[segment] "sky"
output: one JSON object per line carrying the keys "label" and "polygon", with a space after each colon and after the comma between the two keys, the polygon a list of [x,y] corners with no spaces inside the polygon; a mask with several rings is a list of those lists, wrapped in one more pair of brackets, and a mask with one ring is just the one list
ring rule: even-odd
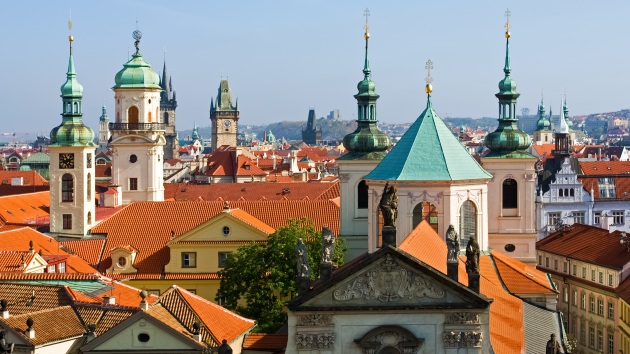
{"label": "sky", "polygon": [[208,108],[222,78],[228,78],[233,97],[239,99],[240,124],[262,125],[285,120],[306,120],[310,107],[321,117],[338,108],[343,119],[355,119],[357,84],[362,79],[364,10],[369,7],[370,42],[368,56],[378,95],[377,120],[387,123],[406,123],[414,121],[426,106],[425,81],[427,59],[433,61],[433,107],[441,117],[497,117],[497,83],[503,78],[505,9],[510,8],[511,35],[510,44],[512,76],[521,95],[516,108],[528,107],[534,112],[543,92],[546,106],[558,112],[561,96],[566,91],[570,116],[629,108],[630,77],[627,15],[630,11],[629,1],[609,1],[598,4],[591,1],[499,1],[495,0],[457,1],[342,1],[334,0],[300,1],[281,0],[273,1],[175,1],[171,0],[47,1],[22,0],[4,3],[0,16],[0,48],[0,99],[5,111],[0,122],[0,132],[47,133],[61,122],[60,86],[64,83],[68,59],[68,18],[72,18],[73,49],[77,78],[84,88],[83,106],[84,122],[96,131],[103,103],[113,118],[113,78],[133,52],[132,32],[137,28],[143,33],[139,51],[160,75],[165,59],[178,98],[177,130],[210,125]]}

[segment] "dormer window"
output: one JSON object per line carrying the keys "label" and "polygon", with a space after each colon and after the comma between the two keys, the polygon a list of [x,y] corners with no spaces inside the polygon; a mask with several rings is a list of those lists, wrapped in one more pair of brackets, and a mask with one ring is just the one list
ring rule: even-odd
{"label": "dormer window", "polygon": [[599,194],[600,198],[616,198],[616,192],[615,188],[614,179],[613,177],[601,177],[603,178],[598,178]]}
{"label": "dormer window", "polygon": [[124,268],[126,266],[127,262],[127,258],[122,256],[118,258],[117,262],[117,266],[120,268]]}

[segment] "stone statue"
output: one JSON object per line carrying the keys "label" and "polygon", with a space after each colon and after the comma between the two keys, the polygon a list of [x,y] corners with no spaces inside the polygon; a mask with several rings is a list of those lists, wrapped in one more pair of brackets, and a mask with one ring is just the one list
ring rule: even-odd
{"label": "stone statue", "polygon": [[6,340],[6,331],[4,330],[0,330],[0,354],[9,354],[13,353],[14,347],[14,343],[8,343]]}
{"label": "stone statue", "polygon": [[227,344],[227,340],[225,339],[222,340],[222,344],[218,349],[218,354],[232,354],[233,352],[232,348]]}
{"label": "stone statue", "polygon": [[323,227],[322,232],[322,244],[321,259],[321,263],[332,264],[332,257],[334,252],[335,246],[335,237],[333,231],[326,227]]}
{"label": "stone statue", "polygon": [[559,354],[561,353],[561,349],[560,345],[556,339],[555,334],[551,334],[550,339],[547,343],[546,346],[546,354]]}
{"label": "stone statue", "polygon": [[466,251],[466,269],[467,273],[479,274],[479,266],[480,248],[475,236],[471,236],[467,244]]}
{"label": "stone statue", "polygon": [[448,228],[446,235],[446,240],[448,251],[447,261],[452,262],[457,262],[457,258],[459,253],[460,244],[459,243],[459,237],[452,224]]}
{"label": "stone statue", "polygon": [[397,215],[397,209],[398,203],[397,190],[395,186],[390,186],[388,182],[387,182],[384,188],[383,194],[380,201],[379,205],[383,218],[383,226],[395,226]]}
{"label": "stone statue", "polygon": [[296,253],[297,257],[297,272],[298,278],[310,278],[310,273],[309,258],[306,246],[301,238],[299,238],[298,242],[295,248]]}

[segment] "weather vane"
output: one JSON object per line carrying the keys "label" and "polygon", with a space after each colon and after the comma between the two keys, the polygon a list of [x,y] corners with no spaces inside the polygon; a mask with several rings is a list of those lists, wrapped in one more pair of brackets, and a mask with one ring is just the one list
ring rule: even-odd
{"label": "weather vane", "polygon": [[135,30],[132,35],[132,36],[135,40],[134,44],[136,49],[136,54],[140,53],[139,52],[139,46],[140,40],[142,37],[142,32],[138,30]]}
{"label": "weather vane", "polygon": [[509,20],[511,13],[509,9],[506,9],[505,13],[506,21],[505,26],[506,32],[506,36],[509,36],[510,25]]}
{"label": "weather vane", "polygon": [[72,54],[72,43],[73,39],[72,32],[72,26],[71,13],[71,9],[70,11],[70,16],[68,21],[68,25],[69,33],[70,33],[68,39],[70,43],[70,54]]}
{"label": "weather vane", "polygon": [[365,21],[365,28],[366,32],[367,32],[369,28],[368,23],[368,17],[370,16],[370,12],[368,8],[367,7],[364,11]]}
{"label": "weather vane", "polygon": [[431,84],[432,80],[431,73],[431,69],[433,69],[433,62],[429,59],[426,63],[425,69],[426,67],[427,71],[427,76],[425,80],[427,84],[426,83],[426,88],[425,90],[427,94],[430,94],[432,91],[432,86]]}

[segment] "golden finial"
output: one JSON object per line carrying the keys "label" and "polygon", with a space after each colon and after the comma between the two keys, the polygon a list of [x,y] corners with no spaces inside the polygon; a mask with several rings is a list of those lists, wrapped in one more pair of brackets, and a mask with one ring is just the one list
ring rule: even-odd
{"label": "golden finial", "polygon": [[366,19],[366,23],[364,28],[365,30],[364,38],[367,40],[368,38],[369,40],[370,35],[368,31],[369,30],[368,19],[369,15],[370,17],[370,13],[368,8],[367,7],[364,11],[364,15]]}
{"label": "golden finial", "polygon": [[509,9],[506,9],[505,14],[506,19],[505,28],[506,30],[505,35],[506,39],[509,39],[511,35],[510,32],[510,27],[509,18],[511,15],[511,13]]}
{"label": "golden finial", "polygon": [[432,92],[432,86],[431,84],[432,80],[431,73],[431,69],[433,69],[433,62],[429,59],[426,63],[425,69],[426,68],[428,73],[426,78],[425,81],[426,81],[425,92],[430,95]]}
{"label": "golden finial", "polygon": [[68,21],[68,28],[70,33],[69,37],[69,41],[72,42],[73,40],[72,32],[72,28],[71,11],[70,13],[70,17]]}

